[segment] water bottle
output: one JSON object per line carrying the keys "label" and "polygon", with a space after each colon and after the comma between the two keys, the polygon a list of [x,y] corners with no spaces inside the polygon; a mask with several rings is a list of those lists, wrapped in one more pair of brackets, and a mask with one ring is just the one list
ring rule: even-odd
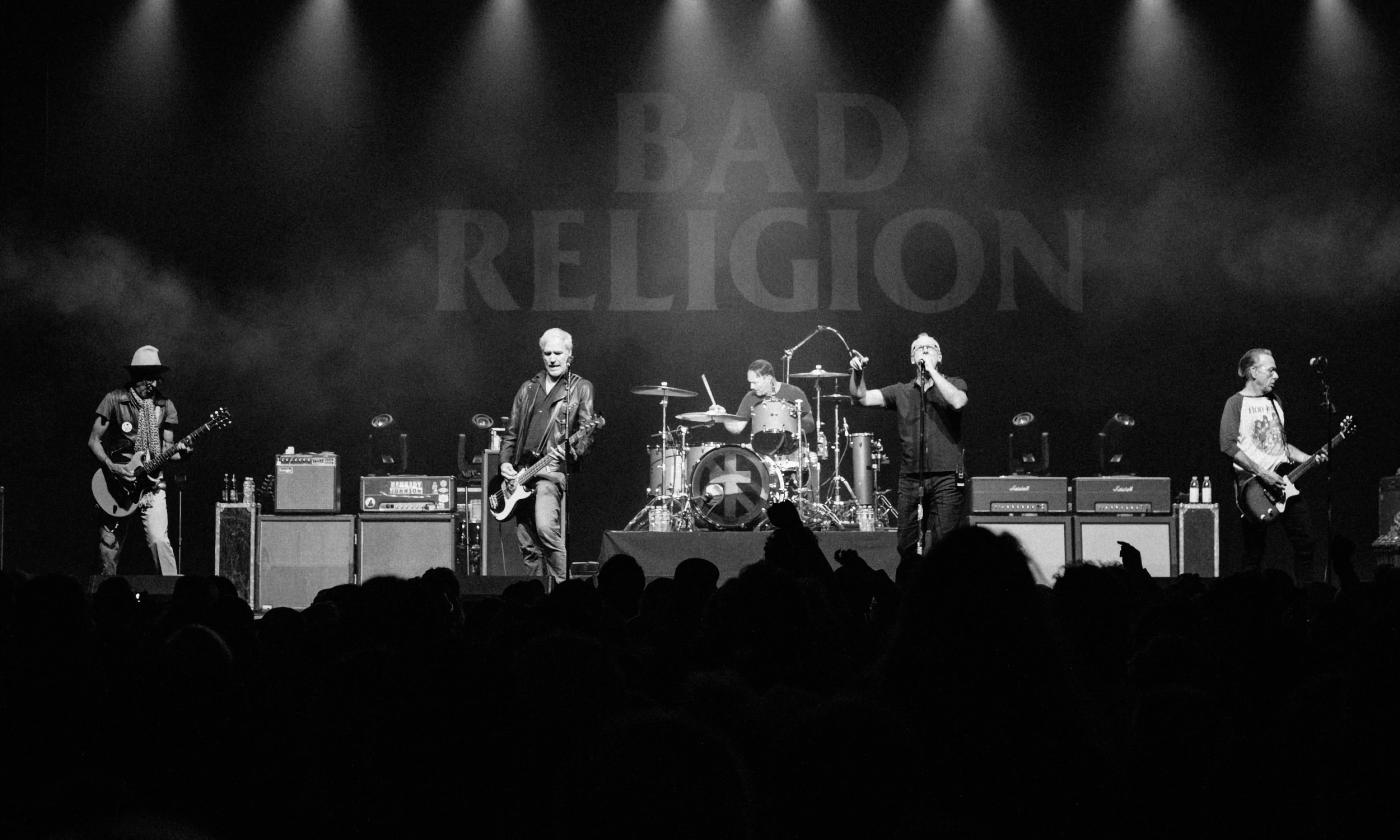
{"label": "water bottle", "polygon": [[223,477],[223,484],[221,494],[221,502],[227,503],[231,501],[230,497],[231,493],[231,474],[225,473]]}
{"label": "water bottle", "polygon": [[1201,502],[1201,486],[1198,476],[1192,476],[1190,482],[1189,489],[1188,502],[1192,504],[1197,504]]}
{"label": "water bottle", "polygon": [[243,504],[252,505],[255,501],[255,484],[254,479],[250,476],[246,476],[243,481]]}
{"label": "water bottle", "polygon": [[1202,480],[1201,491],[1201,502],[1207,504],[1213,503],[1211,480],[1209,476],[1205,476]]}

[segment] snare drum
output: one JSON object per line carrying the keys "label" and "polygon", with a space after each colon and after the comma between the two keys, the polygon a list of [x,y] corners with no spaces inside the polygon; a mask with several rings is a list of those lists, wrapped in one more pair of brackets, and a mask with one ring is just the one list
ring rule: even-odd
{"label": "snare drum", "polygon": [[691,498],[700,517],[713,528],[724,530],[751,529],[765,513],[770,492],[770,474],[762,458],[748,447],[727,445],[715,448],[702,456],[690,478]]}
{"label": "snare drum", "polygon": [[649,463],[649,477],[648,494],[654,497],[667,497],[685,493],[687,474],[684,452],[677,447],[665,447],[663,452],[663,447],[650,446],[646,447]]}
{"label": "snare drum", "polygon": [[798,446],[799,416],[798,405],[792,401],[769,397],[753,406],[750,419],[751,428],[750,443],[754,450],[764,455],[785,454],[793,451]]}

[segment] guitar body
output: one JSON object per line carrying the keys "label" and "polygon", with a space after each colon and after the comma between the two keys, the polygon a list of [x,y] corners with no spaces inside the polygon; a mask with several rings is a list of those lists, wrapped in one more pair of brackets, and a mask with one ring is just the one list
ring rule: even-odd
{"label": "guitar body", "polygon": [[507,479],[499,474],[492,478],[488,486],[488,508],[492,516],[499,521],[504,521],[513,516],[516,505],[522,500],[533,495],[533,489],[524,487],[519,481]]}
{"label": "guitar body", "polygon": [[[95,503],[106,515],[118,518],[123,518],[133,513],[139,506],[142,495],[155,487],[158,484],[142,471],[137,477],[128,481],[110,473],[104,468],[98,468],[91,479],[91,488]],[[134,454],[119,463],[129,464],[140,459],[139,455]]]}
{"label": "guitar body", "polygon": [[1252,476],[1239,488],[1238,500],[1241,511],[1254,520],[1264,522],[1272,522],[1285,510],[1288,500],[1300,494],[1291,481],[1285,481],[1284,488],[1275,488],[1266,484],[1257,476]]}

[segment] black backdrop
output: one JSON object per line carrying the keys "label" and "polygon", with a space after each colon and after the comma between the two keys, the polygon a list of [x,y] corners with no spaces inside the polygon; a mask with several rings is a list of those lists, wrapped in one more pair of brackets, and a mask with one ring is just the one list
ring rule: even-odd
{"label": "black backdrop", "polygon": [[[1293,440],[1318,447],[1326,428],[1308,358],[1323,352],[1340,411],[1359,415],[1362,433],[1336,456],[1336,527],[1360,541],[1375,539],[1375,482],[1400,467],[1395,362],[1400,356],[1400,81],[1395,10],[1383,2],[802,3],[370,2],[77,4],[18,0],[5,13],[3,332],[9,435],[0,471],[9,504],[8,563],[25,569],[91,570],[85,439],[93,408],[139,344],[154,343],[174,370],[166,383],[188,422],[226,404],[236,425],[205,443],[184,493],[184,570],[212,568],[212,509],[222,473],[265,475],[282,447],[342,452],[350,496],[371,415],[388,410],[410,431],[413,471],[452,472],[456,441],[475,413],[504,414],[517,383],[538,369],[537,336],[551,325],[573,332],[578,372],[594,380],[608,422],[572,504],[574,551],[592,558],[603,529],[621,527],[645,501],[648,438],[661,423],[656,401],[628,389],[664,381],[702,393],[670,413],[705,408],[702,373],[732,410],[753,357],[774,360],[823,323],[871,357],[875,385],[908,376],[907,343],[924,329],[942,340],[947,370],[969,380],[968,463],[974,475],[1002,472],[1009,417],[1029,409],[1051,430],[1055,474],[1096,472],[1095,433],[1116,410],[1139,419],[1141,474],[1227,478],[1214,446],[1220,405],[1238,385],[1233,363],[1251,345],[1276,350]],[[845,348],[825,331],[797,351],[792,369],[845,368]],[[897,448],[889,416],[857,410],[848,421]],[[1320,518],[1324,485],[1309,487]]]}

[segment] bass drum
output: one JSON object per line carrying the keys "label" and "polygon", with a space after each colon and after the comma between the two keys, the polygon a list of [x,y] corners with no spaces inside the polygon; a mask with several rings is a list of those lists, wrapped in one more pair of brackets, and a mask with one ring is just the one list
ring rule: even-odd
{"label": "bass drum", "polygon": [[748,447],[729,445],[716,448],[703,455],[692,473],[690,480],[691,500],[700,518],[712,528],[723,530],[751,529],[765,514],[770,492],[770,473],[761,457]]}

